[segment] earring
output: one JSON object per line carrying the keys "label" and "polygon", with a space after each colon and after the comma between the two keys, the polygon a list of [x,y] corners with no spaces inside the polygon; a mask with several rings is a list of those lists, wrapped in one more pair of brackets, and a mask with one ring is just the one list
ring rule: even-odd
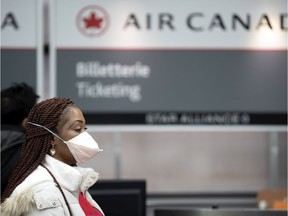
{"label": "earring", "polygon": [[52,147],[49,151],[50,155],[53,157],[54,156],[56,152],[55,145],[52,145]]}

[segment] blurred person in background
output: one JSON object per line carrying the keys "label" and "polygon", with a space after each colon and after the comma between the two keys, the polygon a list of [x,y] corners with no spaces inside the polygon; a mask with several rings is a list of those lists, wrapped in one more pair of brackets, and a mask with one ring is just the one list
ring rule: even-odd
{"label": "blurred person in background", "polygon": [[32,107],[36,104],[39,97],[35,92],[33,88],[25,83],[14,83],[12,86],[2,90],[1,93],[1,195],[6,187],[9,177],[16,163],[20,156],[21,146],[25,139],[25,125],[27,121],[27,117]]}

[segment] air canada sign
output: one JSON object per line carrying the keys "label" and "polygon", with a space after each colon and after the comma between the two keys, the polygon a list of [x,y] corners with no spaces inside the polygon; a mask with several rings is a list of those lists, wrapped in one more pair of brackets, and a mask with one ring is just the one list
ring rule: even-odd
{"label": "air canada sign", "polygon": [[[233,31],[242,29],[243,30],[248,30],[264,28],[268,28],[272,30],[277,28],[283,30],[287,31],[287,14],[279,14],[278,23],[273,26],[268,14],[263,14],[259,17],[255,17],[250,14],[246,14],[242,15],[238,14],[233,14],[228,18],[218,13],[213,14],[208,16],[201,12],[195,12],[188,14],[185,21],[187,29],[194,31],[203,31],[207,30],[211,31],[216,30],[223,30],[221,31],[231,30]],[[124,22],[123,29],[134,28],[141,30],[150,30],[154,29],[163,30],[169,30],[173,31],[177,30],[177,26],[175,25],[175,21],[176,17],[172,14],[163,12],[155,15],[150,14],[146,14],[145,17],[138,16],[138,15],[133,13],[128,15],[126,21]]]}
{"label": "air canada sign", "polygon": [[208,1],[186,0],[175,2],[145,0],[107,1],[51,0],[51,68],[51,96],[68,97],[80,105],[88,124],[111,125],[261,125],[287,125],[287,40],[288,20],[286,0],[244,0],[238,1],[224,0]]}
{"label": "air canada sign", "polygon": [[[220,31],[224,32],[229,31],[256,31],[262,29],[287,31],[287,13],[278,13],[275,18],[275,14],[268,13],[263,11],[259,16],[251,13],[233,13],[224,15],[218,12],[207,14],[200,11],[195,11],[188,14],[182,18],[182,22],[181,29],[184,25],[188,31],[198,32],[211,31]],[[135,12],[127,13],[124,19],[119,22],[123,31],[132,29],[139,31],[161,31],[165,32],[170,31],[176,31],[180,28],[176,22],[179,18],[171,12],[164,11],[157,13],[150,13],[142,14]],[[76,23],[79,31],[88,37],[98,37],[107,31],[110,25],[110,17],[109,13],[103,7],[96,5],[90,5],[82,8],[79,12],[76,19]]]}

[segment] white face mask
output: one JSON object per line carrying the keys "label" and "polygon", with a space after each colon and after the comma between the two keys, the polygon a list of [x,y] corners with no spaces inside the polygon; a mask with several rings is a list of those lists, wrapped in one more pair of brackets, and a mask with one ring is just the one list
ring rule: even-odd
{"label": "white face mask", "polygon": [[29,122],[28,121],[29,124],[46,129],[49,132],[64,142],[68,147],[70,151],[77,163],[83,163],[94,157],[99,152],[103,151],[103,149],[100,149],[97,143],[87,131],[83,132],[71,139],[67,141],[64,140],[56,134],[47,128],[41,125],[35,123]]}

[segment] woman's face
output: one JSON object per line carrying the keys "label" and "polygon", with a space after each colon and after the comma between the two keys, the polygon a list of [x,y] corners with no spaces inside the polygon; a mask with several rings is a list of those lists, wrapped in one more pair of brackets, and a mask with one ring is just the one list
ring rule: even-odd
{"label": "woman's face", "polygon": [[[58,134],[63,140],[67,141],[73,138],[83,132],[86,128],[86,123],[83,115],[80,109],[76,107],[68,107],[66,111],[64,111],[64,114],[62,119],[60,123],[58,124],[57,129]],[[65,143],[58,138],[56,136],[52,142],[55,146],[56,154],[55,152],[54,158],[55,158],[67,164],[71,165],[76,163],[76,161]]]}

